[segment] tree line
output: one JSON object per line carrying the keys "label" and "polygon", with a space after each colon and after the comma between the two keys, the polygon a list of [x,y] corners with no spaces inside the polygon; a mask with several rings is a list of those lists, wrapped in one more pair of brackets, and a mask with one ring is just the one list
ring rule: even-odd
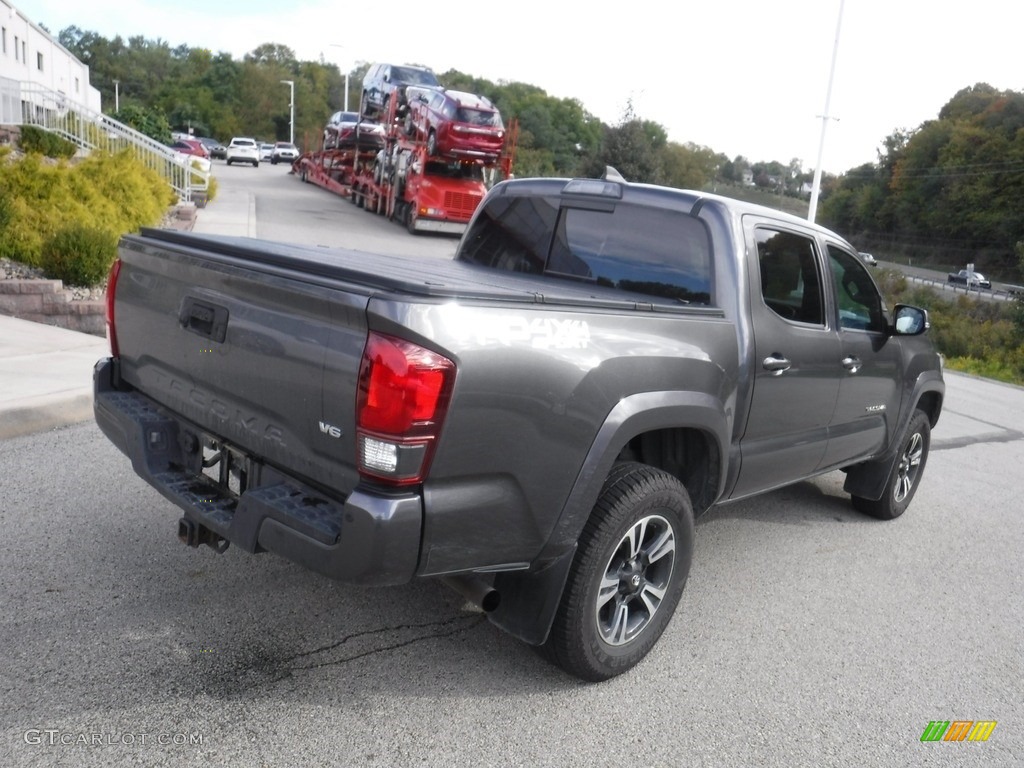
{"label": "tree line", "polygon": [[[306,152],[318,148],[326,120],[337,109],[358,110],[361,80],[371,63],[361,61],[348,73],[350,85],[347,105],[343,104],[345,74],[334,64],[323,61],[300,61],[289,47],[272,43],[263,44],[236,61],[230,54],[137,37],[110,39],[72,25],[59,32],[58,41],[90,67],[92,84],[99,89],[104,106],[118,105],[116,117],[158,140],[169,141],[171,131],[182,131],[226,141],[236,134],[271,141],[289,138],[289,87],[279,81],[290,80],[295,84],[295,142]],[[611,164],[630,180],[701,189],[717,180],[741,182],[746,171],[753,181],[777,192],[793,194],[811,176],[799,170],[799,161],[751,163],[742,157],[731,159],[704,146],[668,142],[666,130],[659,124],[639,118],[628,105],[618,125],[607,126],[575,99],[553,97],[537,86],[519,82],[494,82],[454,70],[437,75],[445,87],[474,92],[489,98],[498,108],[507,124],[513,117],[519,125],[515,170],[517,176],[571,176],[599,172]]]}
{"label": "tree line", "polygon": [[914,130],[897,130],[885,139],[876,162],[853,168],[841,176],[822,203],[822,222],[856,240],[863,247],[950,269],[974,263],[978,270],[1010,281],[1019,280],[1024,266],[1019,255],[1024,247],[1024,124],[1024,93],[1000,90],[981,82],[958,92],[941,108],[936,119],[927,121]]}
{"label": "tree line", "polygon": [[[1017,246],[1024,238],[1024,95],[980,83],[957,92],[933,119],[914,129],[898,129],[885,139],[876,161],[822,179],[819,221],[842,233],[860,248],[891,259],[901,257],[946,268],[960,267],[969,262],[1004,279],[1018,279]],[[289,79],[295,83],[295,139],[303,151],[318,149],[326,119],[337,109],[357,110],[367,61],[349,71],[349,103],[343,106],[345,74],[333,63],[298,60],[289,47],[267,42],[236,61],[230,54],[137,37],[109,39],[72,25],[59,32],[58,41],[90,67],[93,82],[108,107],[118,102],[119,118],[160,141],[169,141],[172,129],[226,140],[237,134],[269,141],[288,139],[289,133]],[[731,194],[749,186],[777,196],[778,207],[796,210],[780,201],[800,196],[813,171],[803,169],[801,159],[760,161],[728,157],[708,147],[669,141],[664,127],[637,115],[629,104],[616,125],[606,125],[575,99],[553,97],[537,86],[518,82],[494,82],[454,70],[437,75],[444,86],[485,95],[497,105],[507,123],[514,118],[519,129],[514,171],[517,176],[595,176],[610,164],[629,180]]]}

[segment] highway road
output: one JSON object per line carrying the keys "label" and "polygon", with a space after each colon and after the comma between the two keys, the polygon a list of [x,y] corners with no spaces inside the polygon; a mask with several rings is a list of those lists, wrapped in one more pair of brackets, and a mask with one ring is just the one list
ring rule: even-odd
{"label": "highway road", "polygon": [[[7,766],[759,766],[1011,766],[1024,764],[1024,506],[1019,489],[1024,458],[1024,389],[949,373],[947,399],[921,487],[907,514],[892,523],[869,519],[852,510],[839,472],[710,512],[697,525],[695,560],[680,610],[646,661],[624,676],[595,686],[571,679],[495,628],[453,592],[431,582],[386,589],[360,589],[323,579],[273,556],[189,549],[176,541],[177,510],[138,478],[93,423],[0,442],[0,519],[5,539],[0,565],[0,765]],[[279,238],[308,233],[330,244],[355,241],[391,248],[452,246],[444,239],[418,237],[270,167],[217,169],[223,183],[244,183],[256,192],[260,236]],[[996,721],[987,742],[921,742],[926,726],[933,721]]]}

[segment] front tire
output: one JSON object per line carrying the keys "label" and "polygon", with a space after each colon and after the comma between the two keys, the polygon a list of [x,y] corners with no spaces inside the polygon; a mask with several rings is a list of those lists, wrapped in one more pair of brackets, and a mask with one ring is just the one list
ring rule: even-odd
{"label": "front tire", "polygon": [[854,509],[882,520],[892,520],[902,515],[909,505],[920,483],[930,448],[930,422],[927,415],[921,410],[916,410],[909,423],[901,444],[901,448],[890,468],[888,481],[883,495],[878,501],[857,496],[851,497]]}
{"label": "front tire", "polygon": [[541,652],[568,673],[588,681],[603,681],[629,670],[646,656],[668,625],[680,599],[690,567],[694,536],[693,512],[688,493],[679,480],[665,472],[641,463],[617,463],[605,482],[599,498],[582,533],[550,635]]}

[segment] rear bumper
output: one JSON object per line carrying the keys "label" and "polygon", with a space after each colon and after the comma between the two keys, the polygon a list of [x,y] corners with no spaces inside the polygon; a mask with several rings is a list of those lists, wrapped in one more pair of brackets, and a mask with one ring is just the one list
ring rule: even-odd
{"label": "rear bumper", "polygon": [[422,528],[422,498],[416,493],[383,496],[357,488],[345,498],[320,491],[281,470],[262,464],[254,457],[249,486],[237,498],[201,473],[202,450],[196,451],[199,428],[128,387],[117,387],[116,363],[108,358],[99,361],[94,370],[94,413],[99,428],[130,459],[136,473],[185,512],[184,517],[248,552],[270,551],[331,578],[359,584],[391,585],[409,582],[417,568]]}

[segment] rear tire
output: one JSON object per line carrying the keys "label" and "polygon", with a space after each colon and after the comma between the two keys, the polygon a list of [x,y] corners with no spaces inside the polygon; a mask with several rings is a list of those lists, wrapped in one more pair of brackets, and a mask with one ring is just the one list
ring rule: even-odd
{"label": "rear tire", "polygon": [[857,496],[851,496],[854,509],[882,520],[892,520],[902,515],[909,505],[919,485],[926,463],[930,447],[930,422],[927,415],[921,410],[916,410],[910,421],[901,443],[901,447],[890,468],[888,481],[883,495],[878,501]]}
{"label": "rear tire", "polygon": [[599,498],[583,530],[553,626],[541,653],[568,673],[588,681],[603,681],[629,670],[646,656],[668,625],[683,592],[692,557],[694,534],[693,512],[688,493],[679,480],[665,472],[641,463],[617,463],[605,482]]}

